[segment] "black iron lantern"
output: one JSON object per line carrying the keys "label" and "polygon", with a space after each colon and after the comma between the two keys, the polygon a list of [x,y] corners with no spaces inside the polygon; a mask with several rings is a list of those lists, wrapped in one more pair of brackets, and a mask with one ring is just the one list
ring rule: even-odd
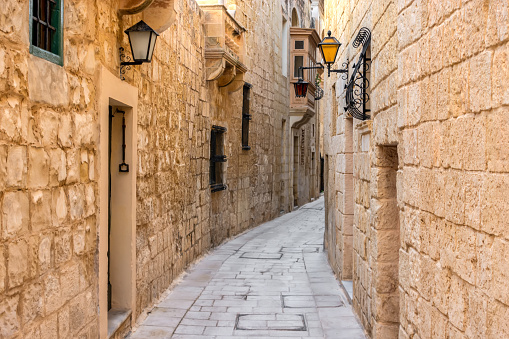
{"label": "black iron lantern", "polygon": [[336,38],[331,36],[331,30],[328,31],[328,36],[323,39],[318,45],[320,51],[323,59],[323,62],[329,66],[335,63],[339,48],[341,44]]}
{"label": "black iron lantern", "polygon": [[156,32],[142,20],[126,30],[124,32],[128,35],[134,62],[138,62],[142,63],[147,62],[151,62],[152,57],[154,50],[156,41],[159,34]]}
{"label": "black iron lantern", "polygon": [[136,24],[124,31],[128,36],[132,54],[132,62],[130,57],[125,55],[122,46],[120,49],[120,66],[121,79],[124,80],[123,74],[125,74],[124,66],[128,69],[130,65],[139,65],[143,63],[149,63],[151,62],[157,38],[160,35],[142,20]]}
{"label": "black iron lantern", "polygon": [[305,81],[301,78],[299,78],[297,82],[293,83],[294,85],[296,97],[299,98],[306,97],[309,83]]}

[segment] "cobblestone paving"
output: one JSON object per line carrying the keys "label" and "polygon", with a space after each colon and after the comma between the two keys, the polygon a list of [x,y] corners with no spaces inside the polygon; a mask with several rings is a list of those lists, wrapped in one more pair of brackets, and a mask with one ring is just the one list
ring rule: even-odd
{"label": "cobblestone paving", "polygon": [[183,281],[160,303],[154,308],[130,339],[167,338],[321,338],[348,339],[366,338],[328,264],[323,249],[324,202],[322,198],[295,211],[258,227],[219,247],[189,270]]}

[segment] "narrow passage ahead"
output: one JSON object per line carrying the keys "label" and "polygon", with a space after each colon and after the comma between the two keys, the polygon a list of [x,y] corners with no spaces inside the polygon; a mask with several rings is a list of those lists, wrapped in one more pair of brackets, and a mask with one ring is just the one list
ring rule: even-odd
{"label": "narrow passage ahead", "polygon": [[365,338],[362,329],[355,317],[346,297],[332,273],[323,250],[324,220],[324,203],[322,198],[295,211],[260,226],[220,246],[189,270],[183,281],[176,286],[162,302],[157,305],[130,338],[134,339],[165,338],[301,338],[323,338],[346,339]]}

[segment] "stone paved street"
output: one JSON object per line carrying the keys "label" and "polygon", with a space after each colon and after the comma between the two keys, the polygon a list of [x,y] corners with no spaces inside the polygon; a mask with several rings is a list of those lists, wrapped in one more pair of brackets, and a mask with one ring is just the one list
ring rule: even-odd
{"label": "stone paved street", "polygon": [[289,338],[322,338],[349,339],[364,338],[363,332],[342,290],[334,277],[323,252],[324,202],[322,198],[295,211],[258,227],[219,247],[189,270],[183,281],[175,287],[167,297],[154,308],[130,338],[134,339],[163,338],[264,338],[268,337]]}

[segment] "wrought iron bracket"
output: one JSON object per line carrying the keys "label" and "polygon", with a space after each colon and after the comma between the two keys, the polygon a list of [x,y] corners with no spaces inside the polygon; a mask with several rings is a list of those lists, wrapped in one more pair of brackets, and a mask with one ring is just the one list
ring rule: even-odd
{"label": "wrought iron bracket", "polygon": [[346,105],[343,109],[351,116],[360,120],[366,120],[370,119],[370,115],[367,114],[371,111],[367,107],[370,97],[367,91],[370,84],[367,75],[371,66],[371,60],[366,54],[371,42],[371,32],[367,27],[361,28],[352,45],[355,49],[362,45],[362,50],[357,63],[353,65],[353,73],[347,85],[345,85],[346,93]]}
{"label": "wrought iron bracket", "polygon": [[317,66],[306,67],[300,66],[298,70],[298,75],[299,79],[303,79],[303,70],[316,69],[324,69],[324,68],[323,64],[319,63],[317,63]]}
{"label": "wrought iron bracket", "polygon": [[343,63],[342,65],[343,69],[331,69],[331,65],[329,63],[328,66],[328,77],[330,77],[331,73],[336,73],[343,74],[343,80],[347,80],[349,71],[348,70],[348,59],[347,62]]}
{"label": "wrought iron bracket", "polygon": [[130,70],[132,65],[141,65],[142,63],[143,62],[130,61],[131,59],[132,58],[124,53],[125,49],[121,46],[119,49],[120,70],[120,78],[123,82],[125,80],[125,76],[124,76],[127,70]]}

